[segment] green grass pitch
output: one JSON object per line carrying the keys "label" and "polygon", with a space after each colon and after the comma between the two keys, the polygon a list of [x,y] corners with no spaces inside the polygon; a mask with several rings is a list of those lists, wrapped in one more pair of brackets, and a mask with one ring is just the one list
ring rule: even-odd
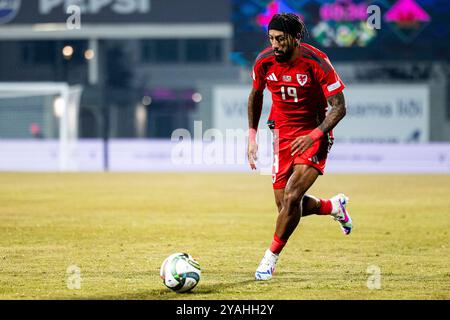
{"label": "green grass pitch", "polygon": [[[273,235],[276,216],[270,177],[256,174],[98,173],[59,174],[55,173],[0,173],[0,299],[297,299],[450,299],[450,175],[345,175],[331,174],[320,177],[309,193],[321,197],[330,197],[339,192],[345,192],[350,198],[349,209],[356,227],[350,236],[344,236],[337,223],[329,217],[313,216],[303,218],[281,255],[274,278],[268,282],[253,281],[254,272]],[[159,276],[160,263],[173,252],[189,252],[202,266],[201,282],[191,293],[177,294],[164,287]],[[81,289],[69,289],[67,283],[72,275],[66,271],[72,265],[80,269]],[[379,267],[380,289],[368,289],[374,275],[368,272],[371,266]]]}

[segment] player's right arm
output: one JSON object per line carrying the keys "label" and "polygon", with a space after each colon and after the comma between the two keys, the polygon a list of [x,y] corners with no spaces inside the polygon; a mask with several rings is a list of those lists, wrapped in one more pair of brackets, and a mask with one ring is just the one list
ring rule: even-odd
{"label": "player's right arm", "polygon": [[256,140],[256,136],[258,125],[260,118],[262,110],[263,102],[263,91],[258,89],[252,88],[248,100],[248,116],[249,128],[248,151],[247,149],[249,163],[252,170],[255,170],[256,168],[257,153],[258,147]]}
{"label": "player's right arm", "polygon": [[260,54],[257,58],[252,72],[252,89],[249,95],[248,102],[248,113],[249,133],[248,148],[247,152],[248,158],[249,163],[252,170],[256,169],[257,152],[258,148],[256,140],[256,136],[258,125],[261,115],[263,103],[263,92],[266,86],[265,69],[262,62],[265,55]]}

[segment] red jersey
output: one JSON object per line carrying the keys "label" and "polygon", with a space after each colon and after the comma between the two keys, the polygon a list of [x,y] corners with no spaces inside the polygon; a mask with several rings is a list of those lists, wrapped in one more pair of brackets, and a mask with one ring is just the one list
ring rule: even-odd
{"label": "red jersey", "polygon": [[293,62],[276,62],[272,48],[267,48],[258,55],[253,70],[253,88],[260,91],[267,87],[272,94],[272,107],[268,121],[274,121],[276,130],[285,127],[295,127],[297,132],[307,133],[315,128],[324,120],[328,107],[327,98],[342,91],[345,87],[328,58],[324,53],[309,44],[301,43],[299,48],[300,54]]}

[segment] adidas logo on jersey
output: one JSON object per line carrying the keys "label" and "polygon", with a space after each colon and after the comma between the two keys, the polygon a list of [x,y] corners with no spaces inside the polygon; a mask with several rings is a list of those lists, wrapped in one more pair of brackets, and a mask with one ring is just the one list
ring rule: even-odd
{"label": "adidas logo on jersey", "polygon": [[319,164],[319,161],[317,156],[315,155],[312,157],[307,159],[313,163],[318,164]]}
{"label": "adidas logo on jersey", "polygon": [[274,73],[272,73],[265,79],[273,81],[278,81],[278,80]]}

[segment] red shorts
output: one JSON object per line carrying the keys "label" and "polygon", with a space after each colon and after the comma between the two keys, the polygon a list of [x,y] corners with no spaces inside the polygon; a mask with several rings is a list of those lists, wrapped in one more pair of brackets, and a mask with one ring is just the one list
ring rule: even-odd
{"label": "red shorts", "polygon": [[296,137],[307,134],[305,133],[279,137],[274,134],[274,152],[272,172],[273,189],[284,189],[289,178],[293,171],[294,164],[304,164],[316,168],[322,176],[324,172],[327,156],[333,143],[333,139],[326,135],[319,140],[315,141],[313,145],[302,154],[297,153],[292,156],[291,153],[291,144]]}

